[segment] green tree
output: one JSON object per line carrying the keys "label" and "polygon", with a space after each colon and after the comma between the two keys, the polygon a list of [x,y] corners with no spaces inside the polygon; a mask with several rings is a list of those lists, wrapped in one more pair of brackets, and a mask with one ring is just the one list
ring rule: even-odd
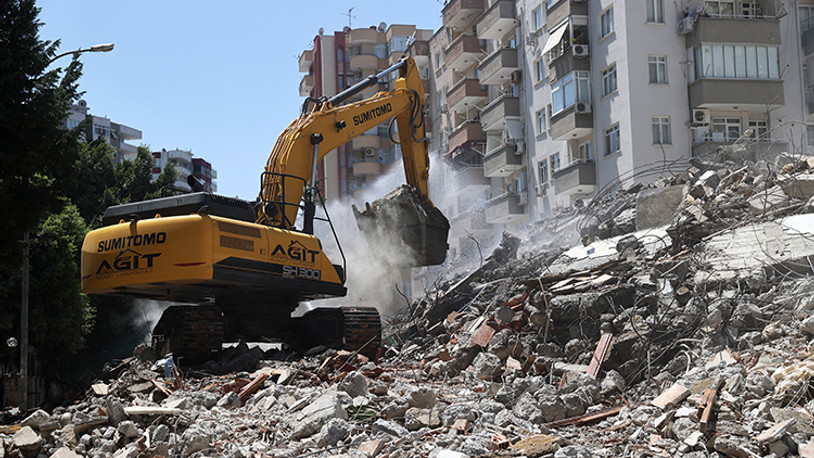
{"label": "green tree", "polygon": [[79,97],[77,81],[81,74],[81,65],[75,58],[66,69],[47,70],[51,60],[55,56],[59,43],[39,40],[39,29],[42,24],[38,19],[39,10],[33,0],[0,0],[0,139],[0,206],[3,210],[3,216],[0,220],[0,244],[3,248],[0,262],[19,262],[21,251],[20,241],[24,232],[35,229],[45,215],[59,208],[62,204],[61,198],[76,159],[79,130],[68,131],[61,128],[69,108]]}

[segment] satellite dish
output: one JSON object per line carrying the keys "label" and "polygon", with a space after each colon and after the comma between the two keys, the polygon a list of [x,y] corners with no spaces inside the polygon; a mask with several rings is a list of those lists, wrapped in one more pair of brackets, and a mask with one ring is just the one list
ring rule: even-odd
{"label": "satellite dish", "polygon": [[318,32],[320,37],[324,35],[324,28],[322,27],[320,27]]}
{"label": "satellite dish", "polygon": [[349,26],[345,26],[343,29],[343,32],[347,34],[348,33],[352,30],[351,29]]}
{"label": "satellite dish", "polygon": [[379,32],[383,32],[386,30],[386,26],[387,26],[385,22],[380,22],[377,29]]}
{"label": "satellite dish", "polygon": [[84,100],[80,100],[78,103],[79,106],[83,107],[87,107],[87,102]]}

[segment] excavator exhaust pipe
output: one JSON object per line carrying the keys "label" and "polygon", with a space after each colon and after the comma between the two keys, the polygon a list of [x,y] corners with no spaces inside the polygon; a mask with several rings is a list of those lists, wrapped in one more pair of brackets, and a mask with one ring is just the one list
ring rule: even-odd
{"label": "excavator exhaust pipe", "polygon": [[404,255],[395,255],[389,262],[397,267],[416,267],[442,264],[445,260],[448,247],[449,222],[445,216],[422,197],[414,189],[407,185],[403,185],[384,197],[366,205],[360,212],[354,204],[353,209],[359,229],[363,232],[373,250],[377,252],[381,250],[395,251]]}

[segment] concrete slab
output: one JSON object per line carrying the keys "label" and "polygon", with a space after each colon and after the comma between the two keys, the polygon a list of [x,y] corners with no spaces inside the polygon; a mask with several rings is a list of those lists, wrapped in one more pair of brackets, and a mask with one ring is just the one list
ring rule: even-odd
{"label": "concrete slab", "polygon": [[641,230],[669,225],[674,219],[676,210],[683,197],[683,186],[673,186],[665,188],[660,188],[644,191],[638,195],[636,205],[636,229]]}

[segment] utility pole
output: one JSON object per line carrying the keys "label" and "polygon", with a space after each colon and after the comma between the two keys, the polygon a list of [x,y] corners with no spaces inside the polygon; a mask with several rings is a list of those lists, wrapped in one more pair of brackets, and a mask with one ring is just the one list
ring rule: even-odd
{"label": "utility pole", "polygon": [[20,359],[19,398],[19,407],[21,412],[25,412],[28,408],[28,398],[29,346],[28,342],[29,326],[29,258],[30,254],[29,245],[29,231],[25,231],[23,241],[22,293],[21,312],[21,333],[20,344],[21,348]]}

